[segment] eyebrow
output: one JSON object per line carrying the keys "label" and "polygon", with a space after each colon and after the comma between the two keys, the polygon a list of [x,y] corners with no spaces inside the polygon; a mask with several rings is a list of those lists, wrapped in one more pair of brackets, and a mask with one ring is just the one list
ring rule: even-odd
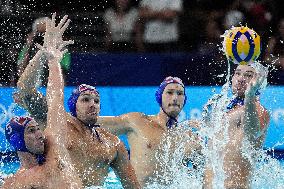
{"label": "eyebrow", "polygon": [[183,92],[185,90],[179,89],[167,89],[167,91],[176,91]]}
{"label": "eyebrow", "polygon": [[32,129],[36,128],[36,126],[30,126],[26,129]]}
{"label": "eyebrow", "polygon": [[246,71],[246,73],[255,73],[252,71]]}
{"label": "eyebrow", "polygon": [[[84,96],[92,96],[93,94],[94,93],[90,94],[83,94],[79,95],[83,97]],[[99,96],[95,94],[95,97],[99,98]]]}
{"label": "eyebrow", "polygon": [[[255,73],[253,71],[247,70],[247,71],[244,72],[248,73]],[[236,69],[235,72],[239,71],[243,71],[240,69]]]}

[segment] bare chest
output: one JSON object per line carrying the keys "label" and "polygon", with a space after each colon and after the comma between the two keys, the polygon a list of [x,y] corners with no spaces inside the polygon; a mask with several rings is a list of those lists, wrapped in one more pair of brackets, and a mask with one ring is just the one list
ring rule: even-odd
{"label": "bare chest", "polygon": [[89,132],[82,133],[76,132],[72,132],[74,133],[70,134],[71,138],[68,149],[70,153],[71,158],[76,167],[82,170],[94,168],[97,170],[101,168],[105,169],[107,166],[107,168],[114,159],[115,158],[117,149],[116,146],[117,141],[114,141],[111,137],[107,137],[104,133],[99,133],[99,137],[94,134],[95,133]]}

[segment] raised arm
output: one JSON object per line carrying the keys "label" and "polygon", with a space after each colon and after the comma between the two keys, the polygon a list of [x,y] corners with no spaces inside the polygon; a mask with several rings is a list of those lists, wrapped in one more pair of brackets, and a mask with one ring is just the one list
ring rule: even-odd
{"label": "raised arm", "polygon": [[42,69],[43,69],[43,60],[44,58],[43,53],[40,49],[35,55],[32,60],[31,60],[26,68],[20,76],[20,78],[17,83],[17,86],[21,91],[28,92],[32,89],[35,89],[39,77]]}
{"label": "raised arm", "polygon": [[126,150],[122,142],[120,142],[118,147],[117,156],[113,162],[112,163],[112,167],[114,170],[116,174],[120,179],[124,189],[134,189],[141,188],[138,181],[134,170],[131,164]]}
{"label": "raised arm", "polygon": [[127,113],[129,114],[125,114],[118,116],[100,116],[97,122],[99,125],[107,130],[111,133],[117,136],[124,134],[126,134],[126,135],[134,129],[135,128],[131,127],[130,119],[134,119],[132,118],[138,113]]}
{"label": "raised arm", "polygon": [[[39,50],[33,58],[20,76],[20,77],[17,83],[18,91],[18,92],[14,94],[14,99],[16,103],[17,103],[24,108],[30,113],[32,117],[36,119],[37,122],[41,123],[42,129],[45,129],[47,118],[47,105],[46,98],[42,94],[37,91],[37,82],[42,72],[44,63],[46,59],[42,50]],[[56,41],[58,47],[66,42],[63,41],[62,38],[57,38]],[[44,41],[48,40],[47,36],[46,35]],[[46,41],[45,44],[47,44]]]}
{"label": "raised arm", "polygon": [[[263,142],[269,121],[269,115],[266,109],[265,109],[260,105],[259,101],[256,96],[256,92],[260,87],[265,78],[265,76],[260,74],[261,73],[256,73],[251,81],[248,86],[245,93],[244,108],[244,113],[242,119],[242,123],[244,127],[245,133],[249,141],[250,141],[254,144],[258,144],[259,148],[260,146],[259,142]],[[261,139],[260,141],[258,140]]]}
{"label": "raised arm", "polygon": [[67,21],[67,16],[64,16],[60,23],[55,27],[55,14],[52,15],[52,20],[46,23],[46,30],[44,43],[44,47],[38,45],[40,49],[44,52],[48,60],[49,73],[47,89],[47,103],[48,109],[47,118],[47,127],[45,132],[50,139],[51,137],[50,143],[56,142],[54,145],[63,147],[66,143],[67,123],[66,119],[66,115],[64,107],[64,84],[62,72],[60,65],[60,62],[64,54],[68,50],[62,50],[67,43],[64,45],[57,46],[57,41],[62,38],[63,33],[70,23],[69,18]]}
{"label": "raised arm", "polygon": [[37,91],[36,86],[37,85],[36,81],[37,81],[40,74],[42,68],[42,64],[40,60],[41,57],[44,57],[43,53],[40,49],[34,57],[30,62],[21,76],[17,84],[18,90],[14,95],[14,101],[21,106],[27,110],[31,115],[31,116],[35,118],[37,122],[41,123],[43,124],[39,124],[44,127],[42,129],[46,128],[45,127],[47,113],[47,109],[46,98],[42,94]]}

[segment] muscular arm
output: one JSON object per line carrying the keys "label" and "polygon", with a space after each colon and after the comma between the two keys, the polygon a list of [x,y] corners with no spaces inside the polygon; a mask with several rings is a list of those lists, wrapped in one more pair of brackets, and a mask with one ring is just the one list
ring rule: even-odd
{"label": "muscular arm", "polygon": [[43,57],[43,53],[40,49],[35,55],[32,60],[31,60],[21,76],[17,84],[17,87],[21,90],[19,91],[29,92],[31,88],[32,89],[36,88],[36,86],[40,73],[43,68],[43,63],[42,65]]}
{"label": "muscular arm", "polygon": [[26,43],[23,47],[20,53],[19,54],[17,63],[17,67],[18,75],[21,76],[29,62],[29,54],[31,50],[33,50],[34,39],[37,34],[37,32],[35,31],[33,31],[28,34],[26,39]]}
{"label": "muscular arm", "polygon": [[40,74],[42,68],[42,64],[40,58],[43,57],[43,53],[40,49],[29,63],[24,72],[21,76],[17,84],[18,90],[17,94],[15,94],[14,98],[16,98],[17,103],[25,108],[31,115],[31,116],[35,118],[37,122],[43,123],[45,124],[39,124],[45,126],[47,113],[47,106],[45,97],[36,90],[36,81],[37,81]]}
{"label": "muscular arm", "polygon": [[122,184],[125,189],[134,189],[141,188],[137,180],[136,175],[132,166],[130,163],[130,160],[128,159],[128,155],[126,150],[122,142],[120,142],[118,148],[117,155],[116,159],[112,162],[112,167],[117,175],[120,179]]}
{"label": "muscular arm", "polygon": [[100,126],[106,129],[111,133],[117,136],[124,134],[129,134],[127,133],[133,130],[129,121],[129,119],[132,117],[131,112],[130,114],[126,114],[119,116],[100,116],[97,122],[97,124],[102,125]]}
{"label": "muscular arm", "polygon": [[66,113],[64,107],[64,84],[62,72],[60,65],[61,60],[65,51],[62,50],[63,46],[58,47],[57,43],[57,39],[62,38],[63,33],[69,24],[71,20],[67,20],[67,16],[64,16],[60,23],[59,23],[57,27],[55,25],[55,14],[53,14],[51,22],[47,22],[47,27],[45,35],[45,42],[44,44],[45,48],[41,47],[43,51],[45,51],[46,55],[48,58],[49,73],[47,89],[47,106],[48,104],[47,122],[46,135],[50,138],[50,142],[55,149],[59,149],[57,153],[66,156],[67,151],[65,146],[67,138],[67,124]]}
{"label": "muscular arm", "polygon": [[268,123],[269,123],[269,116],[267,111],[262,107],[258,103],[256,99],[247,99],[245,98],[244,110],[243,123],[245,133],[248,138],[251,142],[255,142],[258,139],[262,139],[263,142],[265,136],[264,132],[266,131]]}
{"label": "muscular arm", "polygon": [[262,144],[264,139],[266,130],[267,130],[267,126],[269,122],[269,116],[267,111],[261,106],[257,96],[256,95],[257,90],[261,89],[261,85],[265,82],[266,75],[266,71],[264,67],[259,66],[258,70],[256,70],[256,72],[253,77],[248,84],[245,92],[244,107],[244,113],[242,114],[241,121],[242,126],[243,124],[245,134],[248,139],[251,143],[257,147],[261,147]]}
{"label": "muscular arm", "polygon": [[60,66],[60,62],[61,58],[55,58],[51,60],[50,60],[48,64],[49,64],[49,76],[47,88],[47,106],[48,104],[47,125],[46,131],[47,135],[51,138],[51,141],[53,141],[57,143],[57,145],[62,145],[64,148],[64,146],[66,142],[67,125],[66,116],[64,108],[64,94],[63,96],[64,85],[62,73]]}

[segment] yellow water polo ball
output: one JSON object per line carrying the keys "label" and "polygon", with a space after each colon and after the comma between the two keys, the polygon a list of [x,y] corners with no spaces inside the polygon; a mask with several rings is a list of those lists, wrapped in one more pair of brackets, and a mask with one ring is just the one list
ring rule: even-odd
{"label": "yellow water polo ball", "polygon": [[230,61],[236,64],[246,65],[249,64],[253,63],[259,56],[261,51],[260,36],[253,30],[247,27],[241,26],[243,27],[233,27],[225,32],[223,46],[224,52],[227,58]]}

